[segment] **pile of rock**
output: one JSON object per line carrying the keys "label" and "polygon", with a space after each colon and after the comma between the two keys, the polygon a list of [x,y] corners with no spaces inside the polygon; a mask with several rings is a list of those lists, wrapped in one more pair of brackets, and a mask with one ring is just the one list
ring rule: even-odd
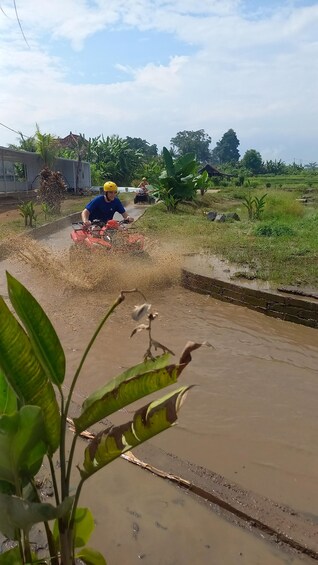
{"label": "pile of rock", "polygon": [[206,215],[207,219],[210,221],[218,222],[235,221],[240,221],[240,218],[237,213],[227,213],[227,214],[215,212],[216,211],[209,211]]}

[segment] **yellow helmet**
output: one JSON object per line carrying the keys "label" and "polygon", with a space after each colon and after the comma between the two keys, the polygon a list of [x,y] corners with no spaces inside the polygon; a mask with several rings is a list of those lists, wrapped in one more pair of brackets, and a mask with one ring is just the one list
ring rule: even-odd
{"label": "yellow helmet", "polygon": [[111,181],[107,181],[107,183],[106,181],[103,187],[104,191],[105,192],[109,192],[107,191],[114,192],[118,192],[118,188],[116,184],[115,183]]}

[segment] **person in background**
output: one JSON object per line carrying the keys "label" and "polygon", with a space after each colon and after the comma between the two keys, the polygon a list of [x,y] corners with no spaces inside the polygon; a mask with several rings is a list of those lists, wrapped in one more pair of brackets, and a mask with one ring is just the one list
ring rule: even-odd
{"label": "person in background", "polygon": [[130,224],[135,219],[129,216],[121,202],[117,196],[118,188],[116,184],[111,181],[106,181],[103,187],[104,194],[96,197],[87,204],[81,214],[82,220],[85,225],[89,225],[94,220],[99,220],[106,223],[109,220],[111,220],[116,212],[120,213],[126,221],[127,219]]}
{"label": "person in background", "polygon": [[141,182],[138,186],[138,191],[134,199],[134,203],[136,204],[140,202],[141,203],[148,203],[149,201],[149,195],[148,188],[149,184],[146,178],[147,177],[143,177]]}

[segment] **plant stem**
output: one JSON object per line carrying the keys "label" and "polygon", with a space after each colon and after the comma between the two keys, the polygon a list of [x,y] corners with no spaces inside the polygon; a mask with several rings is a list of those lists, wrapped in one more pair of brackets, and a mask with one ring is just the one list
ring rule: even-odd
{"label": "plant stem", "polygon": [[72,464],[74,454],[76,443],[78,436],[76,433],[73,438],[69,455],[68,463],[67,467],[66,482],[66,487],[69,492],[70,479]]}
{"label": "plant stem", "polygon": [[60,502],[59,497],[58,487],[57,484],[55,471],[53,461],[51,457],[49,455],[48,457],[50,468],[53,486],[55,497],[56,505],[59,505]]}

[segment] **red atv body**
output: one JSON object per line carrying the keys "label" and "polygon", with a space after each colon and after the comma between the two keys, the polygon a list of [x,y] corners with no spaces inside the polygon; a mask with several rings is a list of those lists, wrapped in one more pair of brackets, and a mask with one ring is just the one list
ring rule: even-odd
{"label": "red atv body", "polygon": [[76,246],[84,247],[93,251],[100,249],[104,249],[105,251],[138,253],[143,252],[144,246],[144,237],[136,233],[132,233],[123,226],[129,222],[124,221],[110,220],[105,224],[98,220],[94,220],[91,224],[87,226],[80,222],[72,225],[73,229],[71,237]]}

